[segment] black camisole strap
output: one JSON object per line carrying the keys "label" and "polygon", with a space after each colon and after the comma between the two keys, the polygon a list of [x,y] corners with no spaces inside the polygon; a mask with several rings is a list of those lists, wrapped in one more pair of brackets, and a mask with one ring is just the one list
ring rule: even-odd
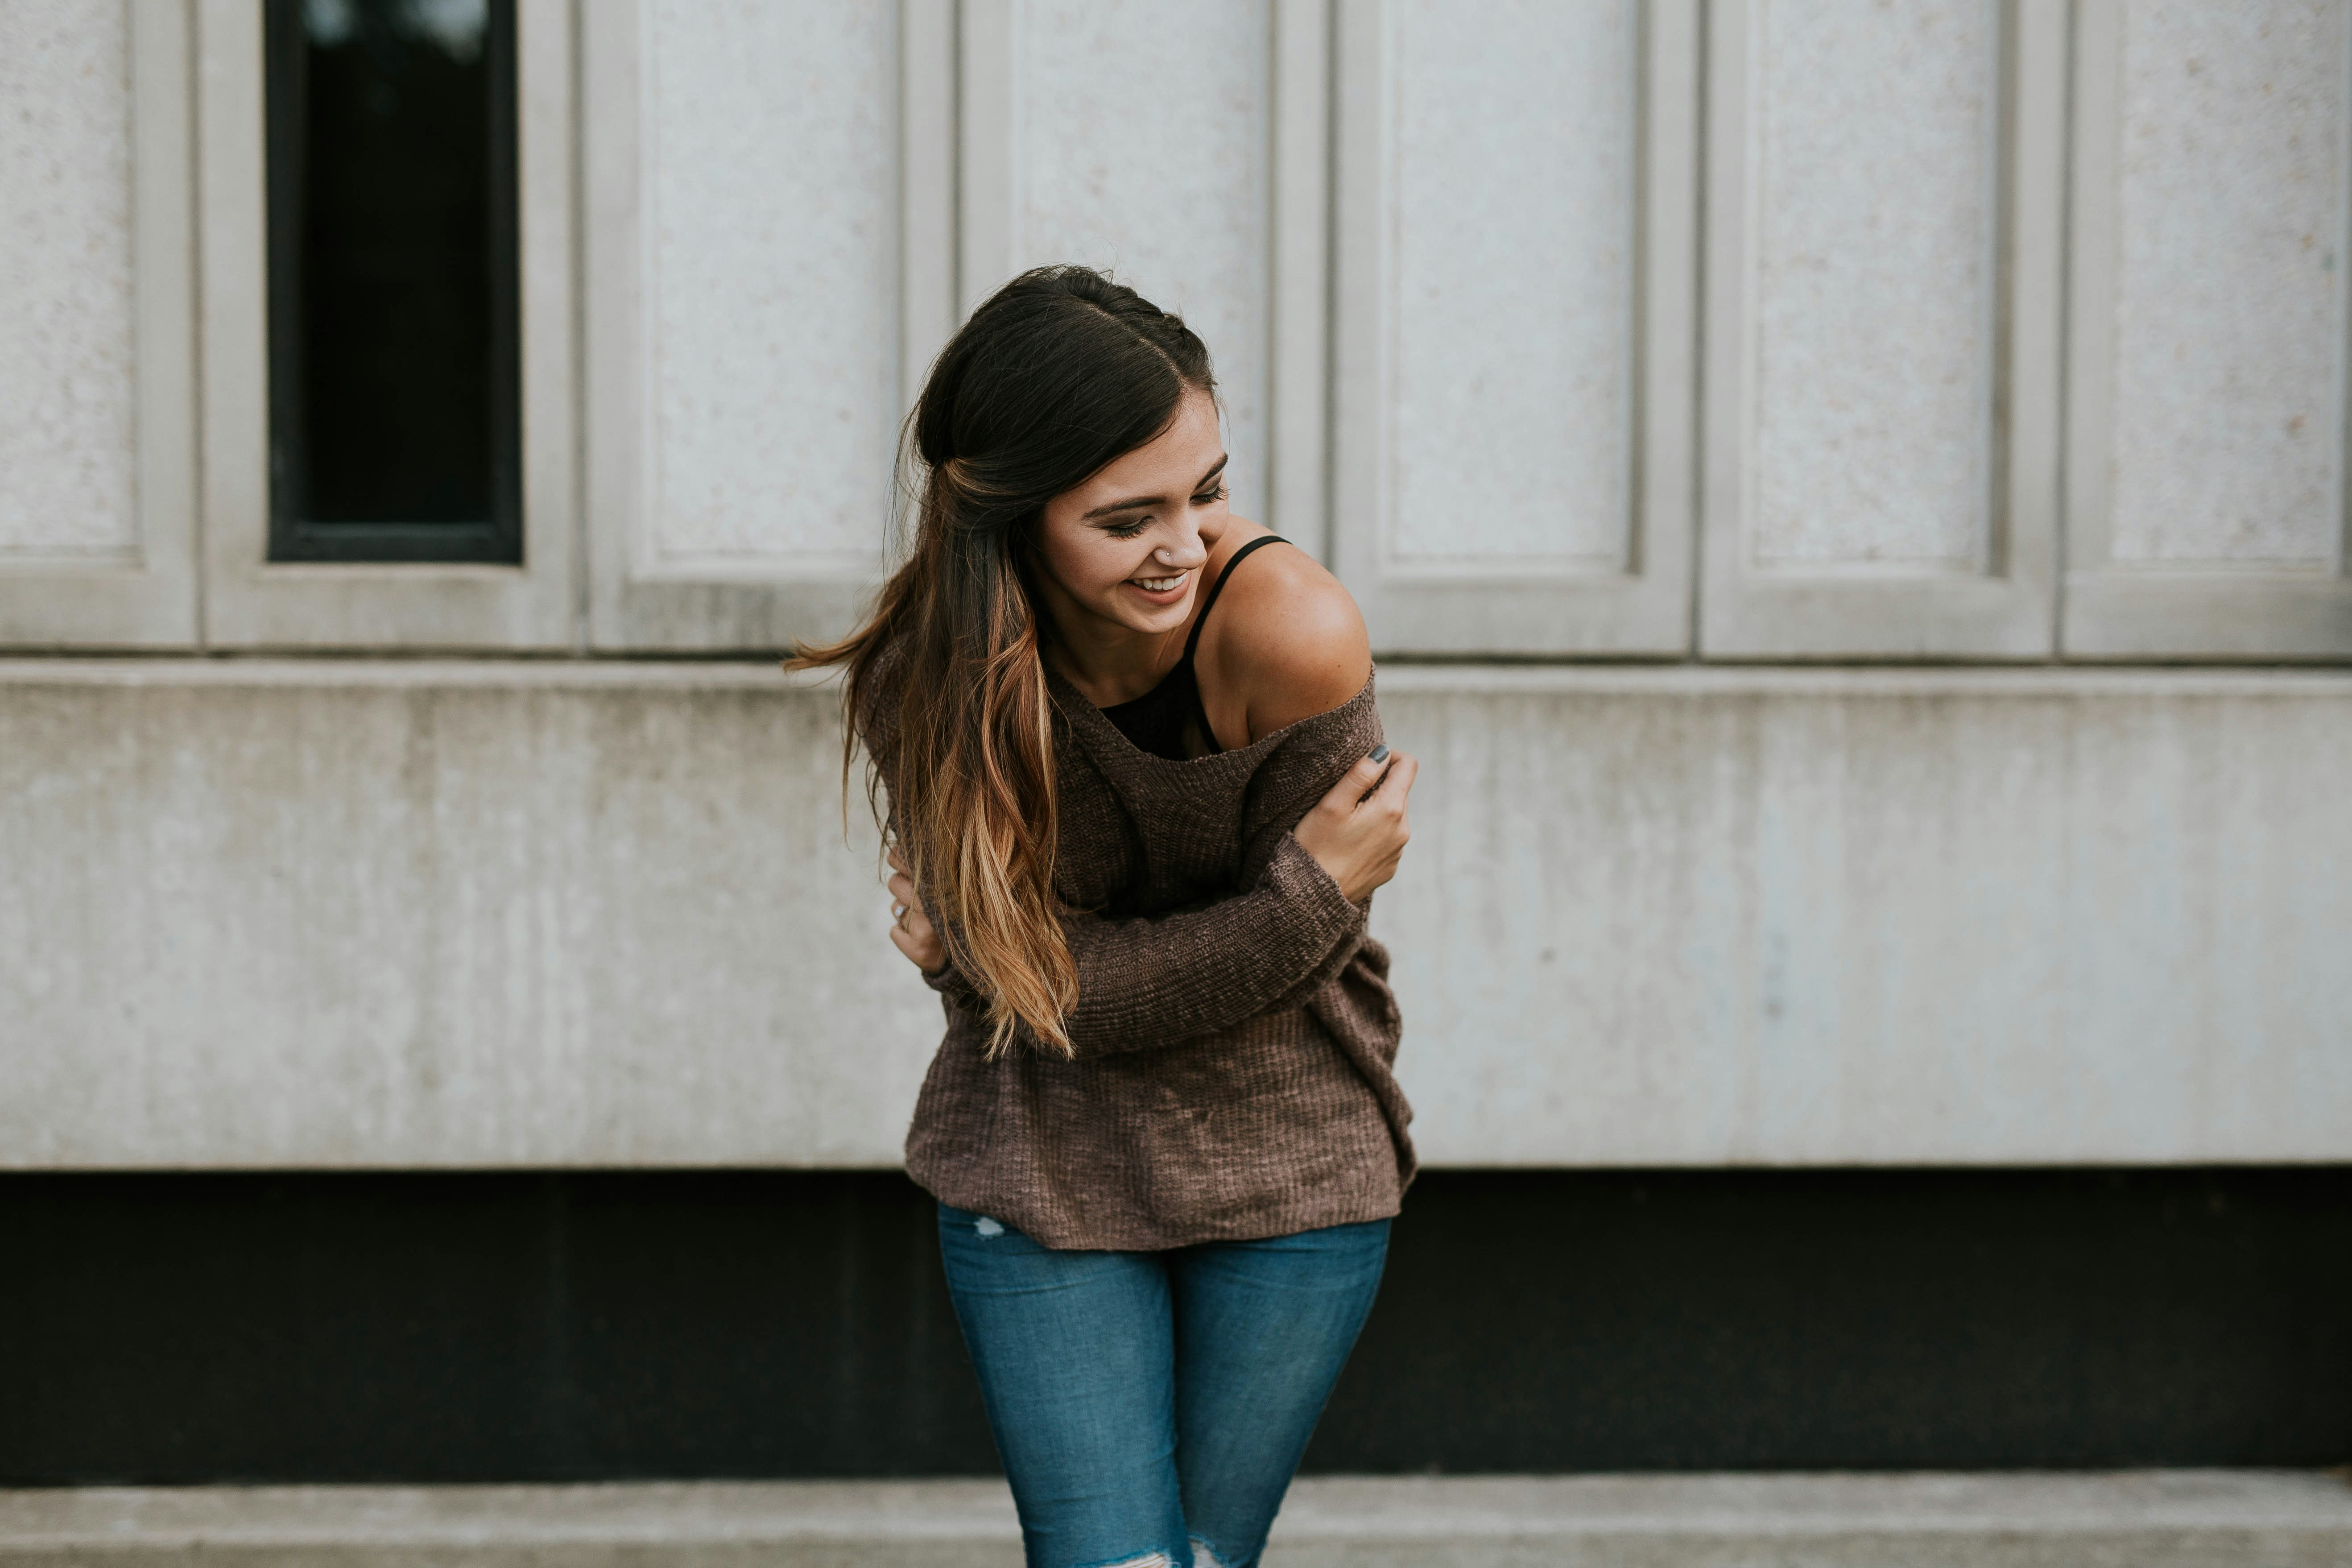
{"label": "black camisole strap", "polygon": [[1228,560],[1211,587],[1191,630],[1180,665],[1192,671],[1192,698],[1195,719],[1202,739],[1214,751],[1222,751],[1206,711],[1194,663],[1195,651],[1207,618],[1231,574],[1245,557],[1261,546],[1287,541],[1278,534],[1265,534],[1244,544]]}

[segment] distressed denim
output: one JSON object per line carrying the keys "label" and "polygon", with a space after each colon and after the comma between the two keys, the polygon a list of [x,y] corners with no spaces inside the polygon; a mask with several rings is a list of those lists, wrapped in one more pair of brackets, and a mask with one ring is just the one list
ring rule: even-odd
{"label": "distressed denim", "polygon": [[1369,1312],[1383,1268],[1390,1222],[1381,1219],[1253,1241],[1207,1244],[1163,1252],[1052,1250],[991,1217],[942,1205],[938,1217],[947,1279],[1022,1521],[1029,1568],[1245,1568],[1255,1563],[1324,1404]]}

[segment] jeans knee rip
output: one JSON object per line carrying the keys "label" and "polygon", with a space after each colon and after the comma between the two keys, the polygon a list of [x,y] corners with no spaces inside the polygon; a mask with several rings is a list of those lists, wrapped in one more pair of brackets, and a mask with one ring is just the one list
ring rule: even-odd
{"label": "jeans knee rip", "polygon": [[1081,1568],[1173,1568],[1173,1561],[1165,1551],[1153,1550],[1138,1555],[1096,1563],[1081,1565]]}
{"label": "jeans knee rip", "polygon": [[1228,1568],[1222,1558],[1218,1556],[1210,1543],[1196,1535],[1189,1539],[1193,1556],[1194,1568]]}

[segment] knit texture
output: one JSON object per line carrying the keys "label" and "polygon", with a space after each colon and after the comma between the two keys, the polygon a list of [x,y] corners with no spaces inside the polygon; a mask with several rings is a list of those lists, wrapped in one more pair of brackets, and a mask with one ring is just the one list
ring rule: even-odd
{"label": "knit texture", "polygon": [[[992,1215],[1051,1247],[1145,1250],[1270,1236],[1394,1215],[1415,1169],[1406,1102],[1391,1073],[1401,1032],[1383,947],[1365,934],[1369,902],[1353,904],[1291,834],[1307,811],[1381,738],[1371,680],[1348,703],[1232,752],[1181,762],[1139,751],[1074,686],[1050,670],[1060,825],[1055,879],[1080,993],[1067,1024],[1076,1059],[1050,1051],[1024,1031],[997,1061],[984,1059],[988,1028],[974,988],[949,964],[924,976],[942,995],[948,1027],[918,1100],[906,1148],[908,1173],[944,1203]],[[886,723],[868,727],[886,788],[891,784]]]}

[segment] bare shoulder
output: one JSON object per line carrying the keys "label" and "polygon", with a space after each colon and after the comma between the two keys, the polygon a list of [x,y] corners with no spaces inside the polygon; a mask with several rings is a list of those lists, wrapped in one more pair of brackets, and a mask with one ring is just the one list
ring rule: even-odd
{"label": "bare shoulder", "polygon": [[1221,731],[1244,729],[1251,741],[1344,704],[1362,689],[1372,671],[1368,636],[1360,613],[1344,586],[1303,549],[1275,546],[1256,551],[1233,573],[1203,637],[1200,658],[1209,667],[1210,685],[1222,697],[1213,714]]}

